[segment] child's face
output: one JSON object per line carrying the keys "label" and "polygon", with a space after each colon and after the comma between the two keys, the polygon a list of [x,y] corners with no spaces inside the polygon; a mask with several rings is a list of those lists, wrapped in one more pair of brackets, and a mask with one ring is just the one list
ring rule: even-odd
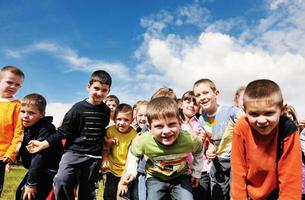
{"label": "child's face", "polygon": [[176,117],[172,117],[162,118],[162,117],[158,119],[153,119],[150,125],[150,128],[151,132],[154,136],[157,141],[164,145],[169,146],[175,143],[175,142],[178,138],[180,130],[180,123],[178,118]]}
{"label": "child's face", "polygon": [[45,112],[40,112],[35,105],[26,105],[21,107],[20,115],[22,122],[23,126],[26,127],[30,127],[34,125],[36,123],[43,117],[44,117]]}
{"label": "child's face", "polygon": [[184,116],[188,117],[186,118],[191,118],[199,111],[199,107],[195,101],[194,99],[184,99],[182,102],[181,108]]}
{"label": "child's face", "polygon": [[197,103],[197,104],[201,106],[205,113],[206,112],[208,114],[214,114],[217,110],[217,97],[219,93],[219,90],[213,91],[208,83],[201,83],[194,87],[194,92]]}
{"label": "child's face", "polygon": [[245,111],[245,113],[251,127],[259,133],[263,135],[267,135],[271,133],[274,128],[278,125],[281,114],[282,109],[276,102],[272,100],[268,100],[264,99],[264,100],[251,101],[247,101]]}
{"label": "child's face", "polygon": [[111,112],[111,113],[115,113],[114,112],[117,107],[118,106],[114,100],[108,100],[106,103],[106,105],[110,108]]}
{"label": "child's face", "polygon": [[147,115],[146,110],[147,106],[145,105],[140,105],[142,106],[138,106],[136,114],[136,121],[139,126],[139,127],[144,128],[147,123]]}
{"label": "child's face", "polygon": [[3,77],[1,78],[0,79],[0,97],[3,98],[10,98],[14,96],[18,90],[22,85],[23,81],[23,78],[20,76],[14,74],[9,71],[4,71],[1,76]]}
{"label": "child's face", "polygon": [[117,130],[122,133],[126,133],[129,132],[129,131],[131,127],[130,125],[132,121],[132,117],[131,113],[118,112],[118,113],[115,119],[115,125]]}
{"label": "child's face", "polygon": [[108,94],[110,89],[108,84],[101,84],[100,82],[96,81],[91,84],[90,86],[90,83],[87,87],[87,89],[89,93],[89,102],[95,105],[101,104],[104,99],[105,99]]}

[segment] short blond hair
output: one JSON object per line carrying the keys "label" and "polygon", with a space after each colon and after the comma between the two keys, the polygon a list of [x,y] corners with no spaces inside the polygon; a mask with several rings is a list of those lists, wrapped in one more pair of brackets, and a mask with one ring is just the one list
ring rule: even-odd
{"label": "short blond hair", "polygon": [[8,65],[10,66],[5,66],[1,68],[0,73],[0,80],[2,77],[2,73],[8,71],[14,74],[15,75],[22,77],[24,79],[25,76],[22,70],[17,67],[13,66]]}
{"label": "short blond hair", "polygon": [[148,103],[147,108],[147,119],[149,124],[151,124],[153,120],[162,118],[166,118],[175,117],[180,120],[179,116],[179,112],[178,107],[176,101],[169,97],[158,97],[153,99]]}
{"label": "short blond hair", "polygon": [[200,79],[195,82],[193,86],[193,91],[194,89],[194,88],[198,86],[200,84],[204,83],[209,85],[209,86],[214,92],[217,91],[217,88],[215,84],[212,80],[205,78],[201,79]]}

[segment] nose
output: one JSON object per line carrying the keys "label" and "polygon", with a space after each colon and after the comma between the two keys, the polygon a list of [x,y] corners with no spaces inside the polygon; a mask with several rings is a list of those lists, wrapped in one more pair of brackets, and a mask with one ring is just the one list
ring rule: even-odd
{"label": "nose", "polygon": [[262,125],[267,123],[267,121],[265,117],[261,116],[259,116],[257,120],[257,123]]}
{"label": "nose", "polygon": [[170,128],[168,126],[164,126],[163,129],[163,134],[171,133],[170,132]]}

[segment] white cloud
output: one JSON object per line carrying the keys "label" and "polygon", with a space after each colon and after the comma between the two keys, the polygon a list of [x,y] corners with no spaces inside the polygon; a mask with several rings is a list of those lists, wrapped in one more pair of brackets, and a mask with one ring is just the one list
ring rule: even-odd
{"label": "white cloud", "polygon": [[61,125],[63,118],[67,111],[71,108],[73,104],[66,104],[55,102],[51,103],[48,103],[46,110],[46,116],[53,116],[53,124],[57,127],[59,127]]}
{"label": "white cloud", "polygon": [[119,63],[112,63],[101,60],[92,59],[87,57],[81,56],[74,50],[68,47],[61,46],[55,43],[49,42],[38,42],[26,47],[19,49],[5,49],[6,56],[10,57],[19,58],[25,54],[29,54],[33,52],[46,52],[68,64],[67,66],[69,70],[76,71],[74,70],[81,71],[86,71],[91,72],[96,70],[103,69],[107,71],[117,77],[118,79],[131,80],[130,75],[129,69],[123,64]]}
{"label": "white cloud", "polygon": [[[281,86],[286,102],[296,107],[300,116],[305,117],[305,109],[304,104],[305,94],[301,91],[304,91],[305,81],[304,77],[305,71],[305,11],[305,2],[297,0],[291,1],[278,0],[276,1],[269,1],[269,9],[266,18],[260,19],[256,26],[245,29],[238,34],[232,35],[228,33],[234,25],[234,19],[218,21],[210,21],[210,23],[196,40],[179,35],[180,34],[167,33],[168,26],[182,26],[185,22],[174,20],[170,21],[159,30],[159,34],[150,34],[150,29],[148,28],[145,34],[150,36],[144,39],[140,49],[141,53],[138,59],[142,61],[140,64],[142,68],[137,72],[144,75],[148,71],[160,80],[165,80],[166,85],[172,85],[178,94],[191,88],[193,83],[200,78],[209,78],[214,81],[221,91],[220,102],[227,103],[232,102],[234,92],[240,85],[244,85],[255,79],[266,78],[274,80]],[[166,13],[174,19],[183,19],[175,16],[175,13]],[[246,21],[240,18],[237,18],[242,25],[246,27]],[[152,83],[152,80],[145,80],[146,83]],[[153,22],[158,25],[158,20]]]}

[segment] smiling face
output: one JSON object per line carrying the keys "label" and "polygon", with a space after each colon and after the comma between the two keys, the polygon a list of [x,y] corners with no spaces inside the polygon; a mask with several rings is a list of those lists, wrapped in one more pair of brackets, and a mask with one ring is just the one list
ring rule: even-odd
{"label": "smiling face", "polygon": [[34,125],[36,123],[42,118],[44,117],[45,113],[39,111],[36,105],[32,105],[30,104],[21,107],[20,115],[22,122],[23,126],[26,127],[30,127]]}
{"label": "smiling face", "polygon": [[146,126],[147,122],[147,114],[146,109],[147,111],[147,105],[139,105],[141,106],[137,106],[136,115],[136,121],[139,127],[143,128],[142,129]]}
{"label": "smiling face", "polygon": [[0,97],[3,98],[9,98],[13,97],[21,86],[23,82],[23,77],[20,76],[13,73],[9,71],[3,71],[2,73],[1,71],[0,84]]}
{"label": "smiling face", "polygon": [[185,118],[189,120],[190,119],[194,116],[195,116],[198,111],[199,111],[199,107],[196,102],[195,99],[189,98],[187,98],[183,100],[181,106],[182,112]]}
{"label": "smiling face", "polygon": [[157,141],[164,145],[169,146],[174,144],[178,138],[180,130],[180,123],[178,118],[176,117],[165,117],[167,118],[160,117],[162,118],[154,119],[153,119],[150,125],[150,128],[151,132],[154,136]]}
{"label": "smiling face", "polygon": [[89,95],[88,102],[89,102],[94,105],[97,105],[101,103],[105,98],[108,94],[110,89],[108,84],[102,84],[98,81],[94,81],[93,83],[88,85],[87,87],[88,93],[89,91]]}
{"label": "smiling face", "polygon": [[115,120],[115,125],[117,130],[122,133],[128,133],[131,128],[130,123],[131,125],[132,119],[132,114],[128,112],[129,113],[122,112],[118,112],[116,117]]}
{"label": "smiling face", "polygon": [[250,100],[245,103],[245,113],[251,127],[259,133],[263,135],[267,135],[271,133],[274,128],[278,125],[282,110],[283,109],[279,106],[278,101],[274,101],[273,99],[261,99],[259,100]]}
{"label": "smiling face", "polygon": [[205,113],[210,114],[214,114],[217,110],[218,105],[217,104],[217,97],[219,93],[218,90],[213,91],[209,83],[208,83],[202,82],[204,83],[200,83],[193,88],[193,89],[197,104],[201,106]]}

